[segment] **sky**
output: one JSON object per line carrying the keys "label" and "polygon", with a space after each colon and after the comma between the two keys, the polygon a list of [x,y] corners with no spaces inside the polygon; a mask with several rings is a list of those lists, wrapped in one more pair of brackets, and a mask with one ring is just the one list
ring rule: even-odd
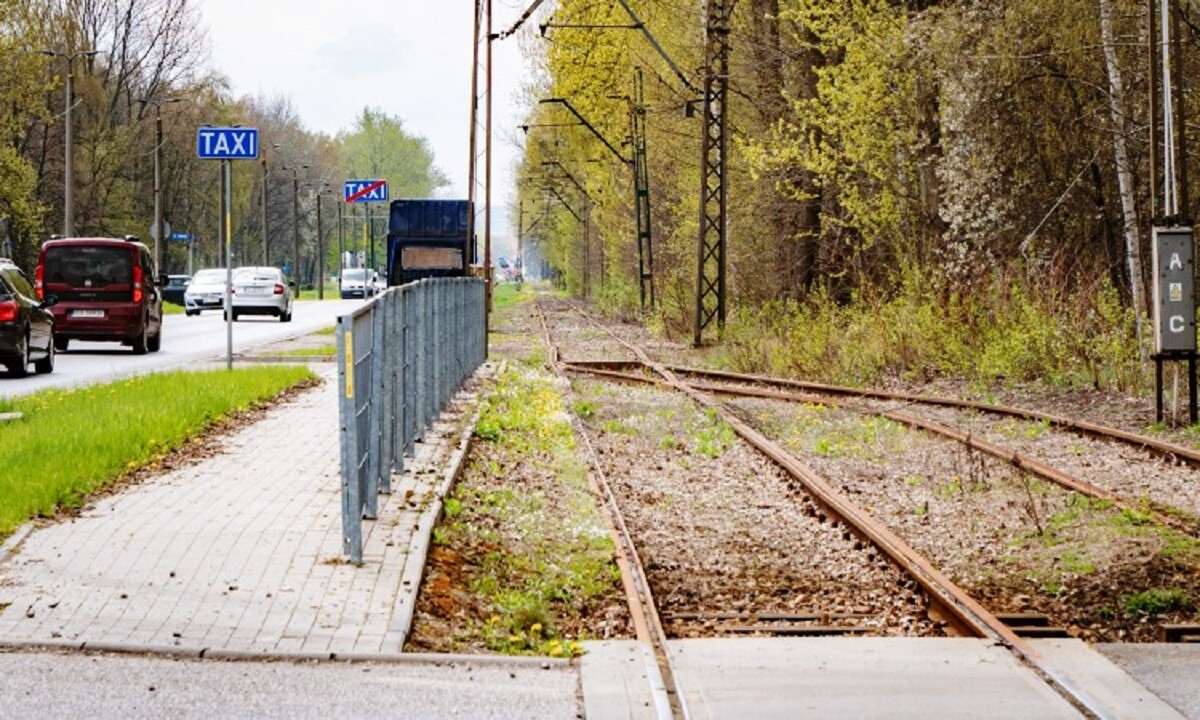
{"label": "sky", "polygon": [[[235,95],[289,96],[307,129],[332,135],[351,128],[364,106],[376,107],[402,119],[408,132],[427,138],[438,165],[452,181],[446,197],[466,197],[469,159],[473,0],[403,0],[365,5],[357,17],[345,3],[316,0],[197,0],[202,22],[209,34],[212,65],[230,79]],[[511,190],[517,151],[511,141],[523,115],[515,99],[526,68],[515,37],[494,43],[493,238],[512,234],[503,211]],[[508,29],[528,4],[526,0],[494,0],[494,30]]]}

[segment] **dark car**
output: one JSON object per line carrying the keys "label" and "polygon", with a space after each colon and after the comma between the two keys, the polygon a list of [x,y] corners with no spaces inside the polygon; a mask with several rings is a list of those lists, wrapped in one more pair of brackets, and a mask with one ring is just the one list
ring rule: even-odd
{"label": "dark car", "polygon": [[166,284],[162,288],[163,300],[181,306],[185,304],[184,295],[191,280],[191,275],[168,275]]}
{"label": "dark car", "polygon": [[131,346],[135,354],[158,351],[161,345],[162,329],[162,293],[149,249],[134,237],[123,239],[99,238],[52,239],[42,244],[35,276],[35,286],[39,298],[57,296],[59,302],[54,307],[56,351],[65,351],[70,340],[111,341]]}
{"label": "dark car", "polygon": [[58,300],[52,296],[43,301],[38,299],[33,285],[25,274],[13,263],[0,259],[0,360],[12,376],[23,377],[28,374],[28,366],[32,361],[38,373],[49,373],[53,371],[55,354],[54,339],[54,317],[49,308]]}

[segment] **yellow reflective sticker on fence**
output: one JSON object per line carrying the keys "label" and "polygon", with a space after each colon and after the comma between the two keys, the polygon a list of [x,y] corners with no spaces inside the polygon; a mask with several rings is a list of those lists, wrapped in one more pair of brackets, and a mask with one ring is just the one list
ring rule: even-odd
{"label": "yellow reflective sticker on fence", "polygon": [[345,398],[354,398],[354,365],[353,334],[351,330],[347,330],[344,335],[345,359],[345,375],[346,381]]}

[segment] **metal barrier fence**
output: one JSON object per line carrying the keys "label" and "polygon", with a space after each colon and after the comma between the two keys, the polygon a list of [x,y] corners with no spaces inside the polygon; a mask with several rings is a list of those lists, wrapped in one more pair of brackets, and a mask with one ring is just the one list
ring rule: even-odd
{"label": "metal barrier fence", "polygon": [[412,455],[415,441],[425,433],[463,383],[486,359],[485,314],[485,287],[482,280],[471,278],[425,279],[389,289],[350,314],[339,317],[336,330],[339,367],[343,550],[352,563],[362,565],[362,520],[378,517],[378,493],[391,493],[391,473],[402,471],[405,454]]}

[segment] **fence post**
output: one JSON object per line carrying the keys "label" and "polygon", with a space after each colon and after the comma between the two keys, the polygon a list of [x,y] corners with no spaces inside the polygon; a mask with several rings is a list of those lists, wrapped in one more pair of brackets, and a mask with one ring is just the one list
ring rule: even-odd
{"label": "fence post", "polygon": [[362,538],[361,515],[358,511],[358,455],[356,402],[355,398],[353,316],[342,316],[337,321],[337,344],[339,359],[339,382],[340,424],[343,544],[343,553],[348,556],[353,564],[362,565]]}

